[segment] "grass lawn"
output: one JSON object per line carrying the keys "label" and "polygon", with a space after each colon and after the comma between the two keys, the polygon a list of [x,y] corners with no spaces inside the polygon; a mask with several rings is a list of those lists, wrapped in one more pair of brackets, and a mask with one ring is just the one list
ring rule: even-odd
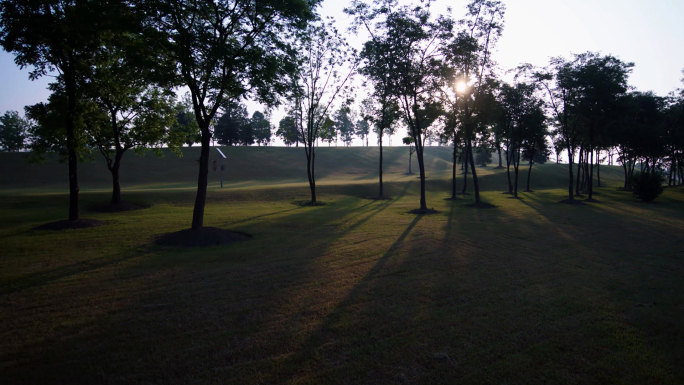
{"label": "grass lawn", "polygon": [[[601,167],[603,187],[596,189],[599,202],[576,207],[556,203],[565,197],[566,165],[536,165],[531,178],[535,193],[521,193],[522,200],[513,200],[500,193],[505,187],[505,176],[500,170],[482,169],[483,199],[498,206],[492,210],[463,207],[474,198],[445,202],[449,189],[448,149],[436,150],[430,162],[427,203],[441,213],[417,217],[407,212],[418,207],[419,179],[403,174],[408,158],[403,149],[388,161],[388,202],[364,199],[377,193],[373,168],[362,172],[366,160],[360,154],[346,169],[324,171],[317,196],[326,206],[302,207],[292,203],[307,198],[308,187],[284,168],[252,179],[233,177],[224,189],[217,188],[213,172],[204,224],[249,233],[253,239],[221,247],[194,249],[162,248],[151,244],[156,236],[190,227],[195,176],[169,175],[175,186],[164,185],[166,178],[154,177],[145,184],[143,164],[154,164],[154,159],[130,157],[131,171],[139,167],[128,186],[122,170],[123,200],[152,204],[147,210],[102,214],[87,211],[88,205],[108,201],[107,180],[84,182],[82,217],[108,221],[103,227],[60,231],[33,231],[36,225],[65,218],[68,199],[63,186],[35,184],[33,173],[0,181],[0,383],[354,384],[684,384],[684,194],[681,188],[669,188],[652,204],[639,203],[628,193],[618,191],[621,169]],[[344,153],[330,149],[328,154],[344,158],[362,151]],[[183,173],[181,164],[167,173]],[[182,162],[195,162],[190,154]]]}

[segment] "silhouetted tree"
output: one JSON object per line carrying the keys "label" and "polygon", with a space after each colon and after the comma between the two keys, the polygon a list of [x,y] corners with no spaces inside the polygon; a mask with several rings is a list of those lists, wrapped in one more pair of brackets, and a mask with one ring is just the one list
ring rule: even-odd
{"label": "silhouetted tree", "polygon": [[20,116],[17,111],[6,111],[4,115],[0,117],[0,150],[10,152],[19,151],[24,149],[28,133],[29,122]]}
{"label": "silhouetted tree", "polygon": [[305,27],[308,20],[314,18],[313,9],[319,1],[294,1],[264,0],[256,2],[239,2],[224,0],[201,2],[186,0],[172,1],[152,0],[141,4],[147,11],[146,25],[150,30],[147,35],[153,44],[161,45],[176,64],[169,74],[177,83],[188,87],[191,94],[194,113],[201,133],[201,149],[197,192],[193,212],[192,229],[197,230],[203,227],[204,208],[206,200],[210,145],[212,136],[211,125],[224,99],[240,99],[250,95],[268,105],[277,104],[277,93],[285,91],[287,75],[295,69],[291,61],[290,38],[295,31]]}
{"label": "silhouetted tree", "polygon": [[350,89],[349,80],[356,69],[356,64],[352,62],[349,71],[340,72],[344,66],[349,64],[353,51],[332,24],[319,21],[309,25],[298,42],[295,51],[297,55],[298,65],[296,71],[291,79],[291,93],[289,97],[296,124],[304,145],[307,162],[307,174],[311,195],[311,204],[317,204],[315,177],[315,144],[321,133],[321,129],[328,126],[329,119],[328,114],[332,109],[333,103],[345,94]]}
{"label": "silhouetted tree", "polygon": [[281,138],[286,146],[290,146],[293,144],[295,144],[297,148],[300,141],[300,134],[295,123],[295,119],[291,116],[286,116],[280,120],[277,131],[276,130],[276,135]]}
{"label": "silhouetted tree", "polygon": [[109,22],[116,19],[118,3],[92,2],[61,0],[5,0],[1,2],[0,23],[0,44],[7,51],[15,54],[15,63],[22,68],[29,66],[34,67],[29,76],[33,80],[54,71],[59,73],[57,81],[62,83],[66,101],[64,119],[70,195],[69,204],[69,221],[79,220],[78,195],[78,160],[75,125],[77,100],[80,96],[82,86],[93,64],[94,55],[100,44],[100,39]]}

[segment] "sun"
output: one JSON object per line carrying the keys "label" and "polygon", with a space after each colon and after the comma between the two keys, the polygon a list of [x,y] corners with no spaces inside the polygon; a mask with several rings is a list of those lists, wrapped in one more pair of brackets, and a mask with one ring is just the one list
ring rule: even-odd
{"label": "sun", "polygon": [[459,81],[456,85],[456,91],[461,94],[465,94],[465,93],[467,89],[467,84],[463,81]]}

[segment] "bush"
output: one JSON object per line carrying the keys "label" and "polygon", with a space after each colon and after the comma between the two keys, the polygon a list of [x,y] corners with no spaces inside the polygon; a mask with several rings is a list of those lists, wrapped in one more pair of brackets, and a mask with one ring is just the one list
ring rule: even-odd
{"label": "bush", "polygon": [[638,172],[633,176],[631,181],[633,192],[633,194],[643,201],[649,202],[654,200],[662,193],[664,189],[663,185],[664,179],[663,175],[657,171],[652,172]]}

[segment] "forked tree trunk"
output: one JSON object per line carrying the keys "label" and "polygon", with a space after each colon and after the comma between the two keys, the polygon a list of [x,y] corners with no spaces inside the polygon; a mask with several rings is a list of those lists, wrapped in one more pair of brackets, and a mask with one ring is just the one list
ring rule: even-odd
{"label": "forked tree trunk", "polygon": [[419,143],[420,137],[415,138],[416,142],[416,153],[419,166],[421,195],[420,200],[420,210],[427,210],[426,200],[425,193],[425,172],[423,156],[423,149],[422,142],[419,147]]}

